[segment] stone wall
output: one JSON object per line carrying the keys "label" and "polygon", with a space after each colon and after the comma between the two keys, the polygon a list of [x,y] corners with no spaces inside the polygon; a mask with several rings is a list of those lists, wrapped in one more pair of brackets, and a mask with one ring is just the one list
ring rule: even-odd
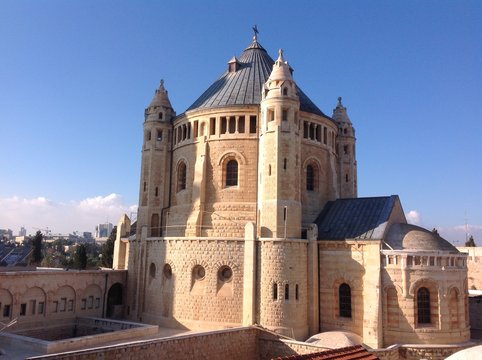
{"label": "stone wall", "polygon": [[[384,346],[399,343],[431,343],[450,344],[464,342],[470,339],[468,324],[467,294],[465,256],[434,252],[406,252],[384,250],[382,255],[384,264],[382,275],[383,290],[382,295],[383,302]],[[417,316],[417,291],[423,287],[430,291],[430,323],[418,323]]]}
{"label": "stone wall", "polygon": [[462,345],[396,345],[383,349],[370,349],[369,351],[375,355],[381,360],[419,360],[423,359],[428,360],[443,360],[454,353],[470,345],[471,344],[466,344]]}
{"label": "stone wall", "polygon": [[257,295],[257,312],[258,318],[257,323],[273,331],[301,340],[306,340],[308,336],[308,311],[307,260],[308,242],[304,240],[262,239],[258,242],[257,261]]}
{"label": "stone wall", "polygon": [[[257,168],[258,161],[257,132],[250,132],[250,118],[258,116],[258,106],[243,106],[245,107],[226,108],[208,112],[203,111],[191,113],[187,116],[177,119],[173,130],[188,124],[192,130],[188,139],[175,142],[173,153],[173,164],[171,178],[171,206],[168,217],[164,221],[167,226],[167,236],[202,236],[225,237],[244,237],[244,223],[256,220],[256,198]],[[238,181],[236,186],[226,186],[226,164],[231,160],[236,160],[238,165]],[[185,162],[187,170],[186,185],[184,189],[179,187],[178,178],[178,167],[181,162]],[[233,128],[222,128],[222,122],[230,122],[237,125]]]}
{"label": "stone wall", "polygon": [[[204,360],[202,359],[218,360],[231,359],[235,360],[240,359],[267,360],[278,357],[315,353],[329,349],[305,343],[282,338],[276,334],[256,327],[244,327],[240,328],[220,330],[172,337],[160,339],[138,341],[134,343],[108,346],[89,350],[75,350],[60,354],[39,356],[28,358],[30,360],[50,359],[89,360],[95,360],[101,357],[105,360],[124,359],[168,360],[175,359]],[[382,349],[371,349],[367,350],[383,360],[442,360],[454,353],[468,346],[475,345],[467,343],[462,345],[397,345]]]}
{"label": "stone wall", "polygon": [[467,262],[468,272],[468,288],[472,290],[482,290],[482,277],[478,275],[482,274],[482,247],[458,247],[457,249],[461,252],[468,254]]}
{"label": "stone wall", "polygon": [[[194,329],[210,329],[223,327],[238,326],[242,324],[243,298],[243,269],[244,241],[240,240],[193,238],[165,238],[156,240],[152,239],[147,240],[146,271],[144,288],[140,290],[143,296],[142,305],[142,321],[150,323],[174,326],[179,325]],[[227,278],[230,272],[231,277]]]}
{"label": "stone wall", "polygon": [[99,359],[99,355],[105,360],[114,360],[120,359],[127,360],[142,359],[146,360],[199,359],[221,360],[230,359],[235,360],[258,359],[258,347],[257,338],[258,330],[255,328],[242,328],[238,329],[208,332],[200,334],[194,334],[154,340],[142,341],[125,345],[120,345],[110,346],[100,349],[73,351],[62,354],[32,357],[29,360],[40,359],[67,359],[72,360],[76,359],[89,360]]}
{"label": "stone wall", "polygon": [[[381,336],[379,326],[380,301],[379,297],[380,277],[380,262],[379,253],[380,245],[378,241],[324,241],[319,243],[320,303],[320,327],[321,331],[339,330],[352,332],[362,337],[364,342],[370,346],[376,348],[380,346],[380,340]],[[351,295],[351,316],[341,316],[340,308],[339,289],[342,284],[346,284],[350,287]]]}

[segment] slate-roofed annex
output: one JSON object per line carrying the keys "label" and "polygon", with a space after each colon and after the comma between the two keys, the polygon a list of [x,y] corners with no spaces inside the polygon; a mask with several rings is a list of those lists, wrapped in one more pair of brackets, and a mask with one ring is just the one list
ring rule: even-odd
{"label": "slate-roofed annex", "polygon": [[323,210],[315,221],[318,227],[318,240],[324,240],[366,239],[381,239],[385,231],[386,224],[396,203],[400,201],[396,194],[391,196],[342,199],[338,199],[327,203]]}
{"label": "slate-roofed annex", "polygon": [[[273,68],[274,61],[255,38],[251,44],[244,51],[239,59],[233,58],[237,65],[236,71],[225,71],[186,111],[236,105],[255,105],[260,104],[263,85],[269,77]],[[297,87],[300,101],[300,110],[329,118],[317,107],[299,87]]]}

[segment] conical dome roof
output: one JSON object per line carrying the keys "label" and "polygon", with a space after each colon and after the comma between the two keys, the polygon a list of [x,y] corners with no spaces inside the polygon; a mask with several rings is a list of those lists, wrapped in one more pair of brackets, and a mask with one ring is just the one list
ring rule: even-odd
{"label": "conical dome roof", "polygon": [[[255,37],[252,42],[244,51],[238,60],[239,64],[235,71],[226,71],[186,110],[204,109],[236,105],[255,105],[260,104],[263,85],[267,80],[272,72],[274,61],[260,44]],[[300,110],[319,115],[326,116],[302,91],[298,88],[300,103]]]}
{"label": "conical dome roof", "polygon": [[169,99],[167,90],[165,89],[164,84],[164,80],[161,80],[160,83],[159,89],[156,90],[153,98],[149,106],[150,107],[162,106],[169,109],[173,109]]}
{"label": "conical dome roof", "polygon": [[269,80],[274,81],[278,81],[293,80],[290,68],[287,62],[284,61],[283,56],[283,51],[281,48],[279,51],[279,56],[278,60],[274,63],[273,69],[269,77]]}
{"label": "conical dome roof", "polygon": [[337,122],[341,123],[352,124],[350,119],[347,113],[347,109],[343,106],[341,97],[338,98],[338,103],[336,107],[333,111],[333,114],[332,118]]}

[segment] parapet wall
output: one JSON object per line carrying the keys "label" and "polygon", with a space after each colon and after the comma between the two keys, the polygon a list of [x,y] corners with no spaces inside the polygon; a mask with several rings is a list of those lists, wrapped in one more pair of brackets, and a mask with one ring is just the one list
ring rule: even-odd
{"label": "parapet wall", "polygon": [[200,334],[193,334],[185,336],[179,336],[161,339],[144,341],[128,344],[111,346],[100,349],[82,350],[59,354],[34,357],[28,358],[29,360],[40,359],[67,359],[71,360],[82,359],[87,360],[99,359],[100,353],[103,360],[115,360],[120,359],[127,360],[131,360],[141,359],[146,360],[199,359],[222,360],[228,359],[235,360],[258,359],[258,347],[256,339],[258,330],[255,328],[238,328],[226,330],[207,332]]}
{"label": "parapet wall", "polygon": [[[187,359],[194,360],[202,359],[219,360],[229,359],[234,360],[243,360],[247,359],[264,360],[293,355],[310,354],[330,350],[315,345],[283,338],[273,333],[257,327],[242,327],[234,329],[229,329],[177,336],[160,339],[138,341],[134,343],[109,346],[95,349],[71,351],[66,353],[32,357],[27,360],[67,359],[72,360],[96,360],[100,357],[104,360],[130,359],[157,360]],[[476,344],[467,343],[455,345],[397,345],[384,349],[367,349],[382,360],[442,360],[459,350]]]}

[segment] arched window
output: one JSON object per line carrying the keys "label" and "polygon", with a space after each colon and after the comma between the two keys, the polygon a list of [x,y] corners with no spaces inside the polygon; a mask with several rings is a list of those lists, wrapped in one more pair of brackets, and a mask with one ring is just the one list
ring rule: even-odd
{"label": "arched window", "polygon": [[289,300],[289,284],[285,284],[285,300]]}
{"label": "arched window", "polygon": [[278,287],[277,283],[273,283],[272,293],[273,297],[273,300],[277,300],[278,296]]}
{"label": "arched window", "polygon": [[227,163],[226,168],[226,186],[237,186],[238,184],[238,164],[236,160],[231,160]]}
{"label": "arched window", "polygon": [[308,165],[306,169],[306,190],[311,191],[315,190],[314,189],[315,181],[315,173],[314,169],[312,165]]}
{"label": "arched window", "polygon": [[430,293],[428,289],[422,286],[417,292],[417,306],[418,324],[431,324],[430,301]]}
{"label": "arched window", "polygon": [[187,171],[186,164],[183,162],[182,162],[178,165],[177,178],[177,190],[178,192],[182,190],[186,189],[186,183]]}
{"label": "arched window", "polygon": [[339,290],[339,316],[342,317],[352,318],[351,301],[351,290],[349,285],[345,283],[344,283],[340,285]]}

